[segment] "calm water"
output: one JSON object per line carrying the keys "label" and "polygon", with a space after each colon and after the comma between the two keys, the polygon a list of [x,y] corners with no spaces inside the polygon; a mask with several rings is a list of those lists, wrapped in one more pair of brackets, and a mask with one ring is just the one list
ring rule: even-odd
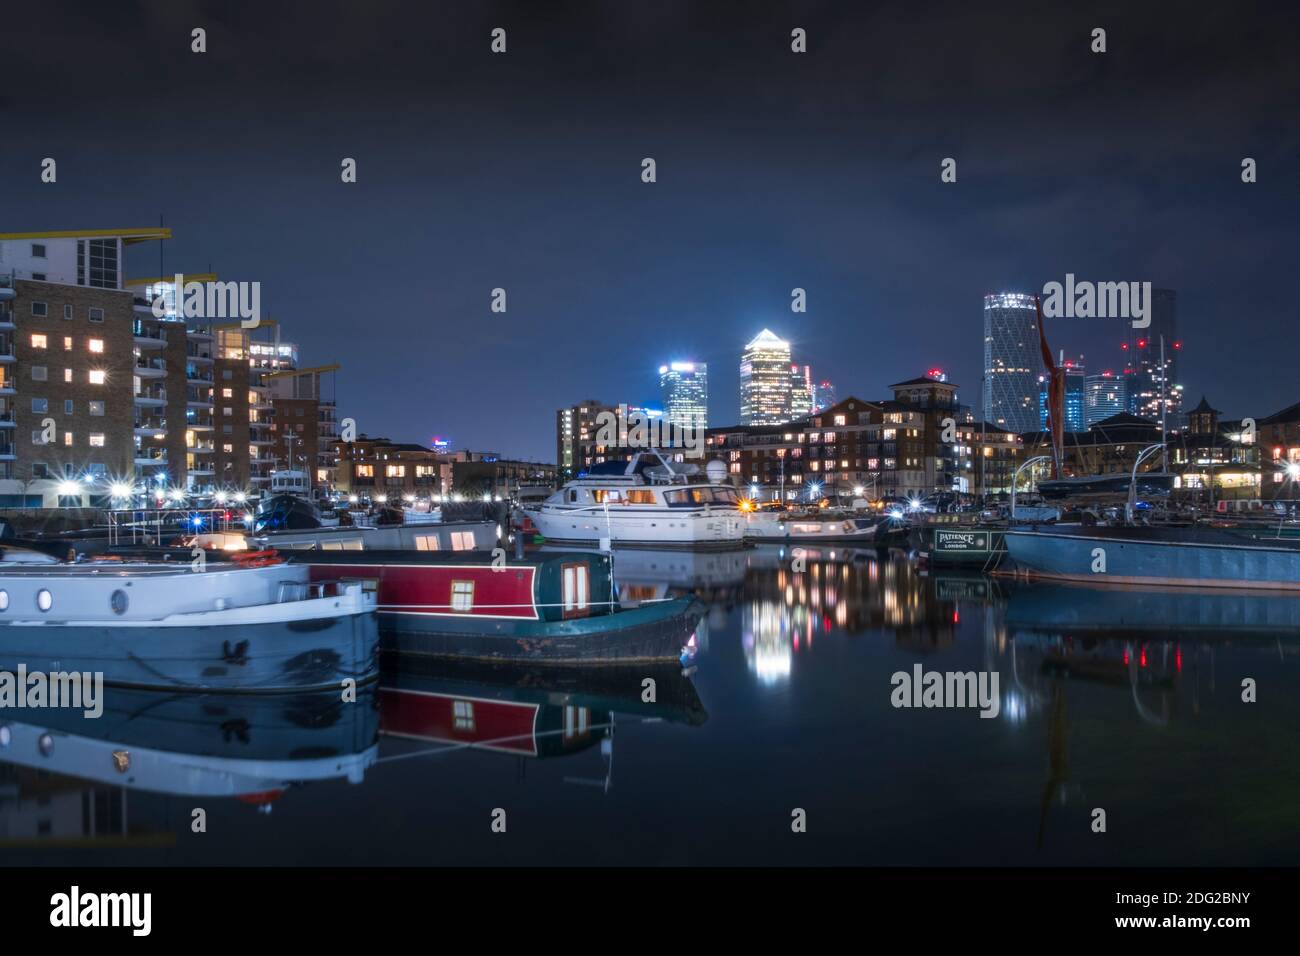
{"label": "calm water", "polygon": [[[849,863],[854,864],[1300,864],[1300,601],[999,585],[979,576],[920,571],[905,560],[868,553],[808,552],[806,571],[793,572],[788,554],[774,548],[721,555],[617,554],[621,592],[630,600],[693,590],[710,606],[693,667],[561,674],[447,666],[389,675],[357,704],[343,705],[334,695],[252,700],[116,692],[100,721],[28,711],[0,715],[11,737],[0,762],[0,860],[7,864]],[[927,670],[997,672],[1001,713],[983,720],[974,709],[904,709],[891,706],[891,675],[920,664]],[[1243,678],[1257,681],[1258,703],[1241,702]],[[1106,809],[1107,833],[1090,832],[1094,807]],[[791,833],[792,809],[807,811],[807,833]],[[205,811],[207,833],[190,831],[194,808]],[[490,830],[495,808],[505,810],[506,833]],[[655,703],[641,701],[645,678],[655,680]]]}

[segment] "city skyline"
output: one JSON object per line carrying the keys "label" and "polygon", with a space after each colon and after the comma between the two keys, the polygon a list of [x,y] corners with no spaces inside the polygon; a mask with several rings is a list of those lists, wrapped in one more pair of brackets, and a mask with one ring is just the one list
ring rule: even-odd
{"label": "city skyline", "polygon": [[[841,393],[880,394],[910,370],[943,366],[977,404],[981,359],[972,301],[995,290],[1034,291],[1069,272],[1101,279],[1143,278],[1178,292],[1182,384],[1232,417],[1294,404],[1295,389],[1285,364],[1260,360],[1295,313],[1283,280],[1300,188],[1300,163],[1278,123],[1299,88],[1282,34],[1226,11],[1177,22],[1140,8],[1108,11],[1108,29],[1124,43],[1104,57],[1089,53],[1086,30],[1038,9],[970,18],[943,57],[970,80],[955,91],[907,52],[933,43],[930,20],[916,11],[702,11],[670,2],[649,11],[610,11],[600,49],[587,47],[588,24],[576,11],[543,18],[512,10],[373,11],[349,40],[345,70],[322,65],[328,30],[270,10],[251,32],[214,19],[209,53],[194,57],[180,11],[165,20],[25,6],[10,13],[17,46],[2,96],[9,144],[0,158],[0,201],[8,231],[101,228],[162,221],[177,237],[162,248],[128,252],[129,275],[207,272],[263,284],[265,310],[291,327],[314,356],[347,358],[338,383],[339,417],[411,442],[453,431],[457,444],[549,458],[552,411],[584,394],[653,396],[665,347],[711,365],[712,420],[739,421],[734,343],[766,325],[781,331]],[[193,116],[193,103],[213,102],[240,119],[229,135],[165,136],[149,147],[120,119],[143,101],[154,115]],[[1050,344],[1101,359],[1126,333],[1110,319],[1048,319]],[[152,68],[126,67],[102,84],[103,50],[150,51]],[[499,20],[516,26],[509,56],[492,60],[484,39]],[[980,52],[1019,44],[1025,56],[1015,69]],[[809,31],[809,54],[788,51],[792,16]],[[1024,72],[1054,78],[1049,95],[1024,91]],[[57,184],[40,181],[43,157],[59,160]],[[342,158],[357,159],[357,183],[338,181]],[[1258,160],[1258,183],[1242,183],[1242,157]],[[943,158],[957,160],[957,182],[940,181]],[[491,312],[494,288],[508,291],[508,312]],[[658,161],[655,183],[640,181],[645,156]],[[570,393],[548,370],[583,376]],[[781,80],[756,99],[753,84],[766,74]],[[806,312],[790,311],[794,288],[806,291]],[[1185,53],[1209,43],[1220,53],[1211,60]],[[900,83],[871,83],[876,70],[893,71]],[[577,42],[583,69],[561,62]],[[1006,149],[1006,129],[1033,130]],[[482,122],[508,102],[510,121]],[[1106,135],[1079,135],[1081,119]],[[641,84],[653,62],[658,85]]]}

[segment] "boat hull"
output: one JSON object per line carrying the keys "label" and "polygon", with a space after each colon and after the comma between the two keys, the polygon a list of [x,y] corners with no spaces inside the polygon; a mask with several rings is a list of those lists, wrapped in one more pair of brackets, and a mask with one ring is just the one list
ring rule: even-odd
{"label": "boat hull", "polygon": [[1157,532],[1149,529],[1063,530],[1050,532],[1041,530],[1007,530],[1004,535],[1007,552],[1019,569],[1034,577],[1083,582],[1165,587],[1190,587],[1256,590],[1300,590],[1300,548],[1243,540],[1227,534]]}
{"label": "boat hull", "polygon": [[744,541],[745,521],[742,512],[732,510],[698,511],[649,510],[617,513],[612,508],[608,520],[603,512],[543,508],[525,512],[549,544],[579,547],[599,547],[602,540],[608,539],[614,547],[707,549],[741,547]]}
{"label": "boat hull", "polygon": [[679,661],[701,617],[701,606],[692,599],[676,599],[600,615],[556,621],[492,619],[418,612],[380,612],[381,653],[471,660],[544,664],[618,665],[629,663]]}
{"label": "boat hull", "polygon": [[377,678],[378,625],[370,611],[309,619],[222,626],[123,627],[100,624],[0,625],[0,670],[15,672],[21,663],[28,672],[102,672],[105,684],[139,688],[212,692],[260,693],[339,688],[346,678],[362,683]]}

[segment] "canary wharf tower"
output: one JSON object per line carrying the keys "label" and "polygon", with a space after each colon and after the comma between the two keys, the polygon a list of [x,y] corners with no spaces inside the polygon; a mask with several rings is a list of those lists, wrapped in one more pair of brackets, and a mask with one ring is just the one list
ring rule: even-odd
{"label": "canary wharf tower", "polygon": [[1038,377],[1042,369],[1035,302],[1033,296],[1017,293],[1004,293],[984,296],[984,357],[983,418],[987,422],[1017,433],[1035,431],[1040,429]]}
{"label": "canary wharf tower", "polygon": [[745,346],[740,365],[741,425],[780,424],[791,420],[792,409],[791,348],[788,342],[779,338],[767,328]]}

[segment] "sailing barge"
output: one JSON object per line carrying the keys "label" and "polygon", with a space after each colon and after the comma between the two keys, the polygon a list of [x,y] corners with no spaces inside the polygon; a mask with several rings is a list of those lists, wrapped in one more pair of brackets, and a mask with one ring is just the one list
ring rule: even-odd
{"label": "sailing barge", "polygon": [[371,580],[377,589],[381,653],[544,664],[618,664],[680,660],[690,646],[703,609],[693,597],[646,603],[634,608],[621,608],[612,587],[609,555],[560,552],[509,561],[472,553],[453,554],[403,551],[323,552],[303,553],[294,559],[309,566],[313,581]]}

